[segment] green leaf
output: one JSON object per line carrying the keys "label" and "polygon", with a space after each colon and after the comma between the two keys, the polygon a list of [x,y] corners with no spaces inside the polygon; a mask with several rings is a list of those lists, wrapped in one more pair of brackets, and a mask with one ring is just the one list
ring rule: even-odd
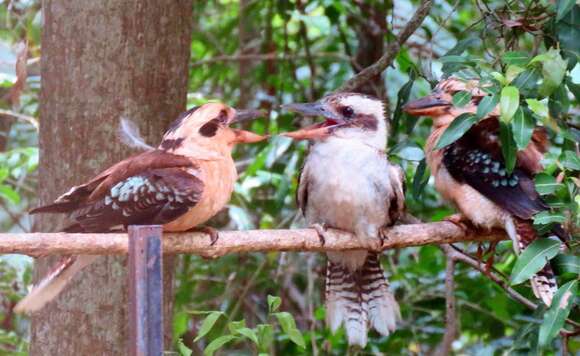
{"label": "green leaf", "polygon": [[20,203],[21,199],[20,195],[8,185],[0,185],[0,197],[4,198],[6,200],[15,205]]}
{"label": "green leaf", "polygon": [[477,108],[477,112],[476,114],[479,119],[480,119],[484,118],[487,114],[494,110],[494,108],[498,105],[499,101],[499,97],[496,95],[490,95],[492,96],[487,96],[482,99]]}
{"label": "green leaf", "polygon": [[449,56],[444,56],[439,58],[440,62],[444,64],[454,64],[465,63],[469,61],[469,58],[464,56],[456,55],[447,55]]}
{"label": "green leaf", "polygon": [[9,176],[10,172],[8,168],[4,167],[0,167],[0,183],[1,183]]}
{"label": "green leaf", "polygon": [[458,139],[462,137],[473,125],[479,121],[478,117],[472,114],[468,113],[463,113],[453,120],[447,129],[446,129],[437,143],[435,149],[440,149],[454,142]]}
{"label": "green leaf", "polygon": [[555,240],[544,238],[542,238],[535,241],[526,248],[517,259],[516,263],[512,271],[511,278],[511,284],[514,285],[521,283],[527,280],[543,268],[547,262],[558,254],[560,247],[560,242]]}
{"label": "green leaf", "polygon": [[565,321],[569,314],[577,294],[578,280],[573,280],[560,287],[554,296],[552,303],[550,307],[545,314],[544,319],[539,331],[539,344],[543,347],[549,344],[552,340],[559,332],[563,326]]}
{"label": "green leaf", "polygon": [[267,351],[272,343],[274,339],[274,330],[272,325],[268,324],[258,324],[256,328],[257,330],[257,334],[259,342],[259,347],[261,351]]}
{"label": "green leaf", "polygon": [[580,6],[577,5],[563,17],[561,21],[557,23],[556,30],[556,34],[561,48],[576,56],[580,51],[580,41],[577,40],[580,38]]}
{"label": "green leaf", "polygon": [[510,83],[521,73],[525,71],[525,69],[521,67],[514,65],[509,65],[506,71],[506,80],[509,84]]}
{"label": "green leaf", "polygon": [[239,329],[246,327],[246,324],[244,319],[243,319],[239,321],[233,321],[228,323],[228,328],[232,334],[236,332]]}
{"label": "green leaf", "polygon": [[554,193],[558,188],[563,184],[557,183],[556,178],[552,176],[545,173],[539,173],[534,178],[536,190],[540,195],[545,195]]}
{"label": "green leaf", "polygon": [[274,313],[282,329],[294,343],[304,348],[305,348],[305,342],[303,337],[299,330],[296,327],[295,321],[293,317],[290,313],[286,312],[281,312],[277,313]]}
{"label": "green leaf", "polygon": [[576,101],[580,101],[580,84],[575,84],[569,76],[566,81],[567,86],[568,88],[573,94],[576,99]]}
{"label": "green leaf", "polygon": [[204,320],[198,332],[198,334],[194,341],[195,342],[199,341],[200,339],[209,333],[215,324],[219,317],[223,315],[223,312],[217,311],[211,311]]}
{"label": "green leaf", "polygon": [[572,273],[580,276],[580,257],[575,255],[566,255],[558,254],[551,262],[552,266],[554,266],[558,275],[566,273]]}
{"label": "green leaf", "polygon": [[548,117],[548,109],[546,105],[538,100],[534,99],[526,99],[526,102],[531,111],[543,119],[547,117]]}
{"label": "green leaf", "polygon": [[236,330],[236,333],[241,335],[249,339],[255,343],[257,345],[259,344],[258,337],[255,330],[245,327],[244,327]]}
{"label": "green leaf", "polygon": [[521,95],[525,97],[533,97],[537,96],[538,83],[541,78],[541,71],[537,68],[533,67],[519,74],[511,83],[511,84],[519,89]]}
{"label": "green leaf", "polygon": [[397,104],[395,110],[393,114],[393,132],[396,132],[398,130],[399,124],[401,121],[401,117],[405,117],[408,115],[403,112],[402,108],[404,104],[408,101],[415,79],[415,72],[410,70],[410,77],[408,81],[402,86],[398,93],[397,100]]}
{"label": "green leaf", "polygon": [[529,142],[531,138],[535,127],[535,123],[534,118],[530,115],[525,114],[520,106],[514,115],[512,123],[513,137],[518,149],[521,150],[527,147]]}
{"label": "green leaf", "polygon": [[567,220],[566,219],[562,214],[557,213],[553,213],[549,211],[544,211],[539,213],[534,216],[534,223],[540,225],[545,225],[553,223],[563,223]]}
{"label": "green leaf", "polygon": [[276,296],[268,295],[267,297],[267,301],[270,314],[277,311],[281,304],[281,298]]}
{"label": "green leaf", "polygon": [[579,171],[580,169],[580,158],[575,152],[569,151],[565,151],[564,153],[564,157],[561,161],[563,166],[568,169],[573,170]]}
{"label": "green leaf", "polygon": [[426,174],[427,170],[426,159],[422,159],[417,167],[415,174],[413,178],[412,186],[413,198],[415,199],[419,199],[423,191],[429,180],[429,174]]}
{"label": "green leaf", "polygon": [[472,95],[470,92],[464,91],[459,91],[453,95],[452,101],[454,106],[459,107],[463,107],[466,105],[471,101]]}
{"label": "green leaf", "polygon": [[288,331],[287,334],[291,341],[302,348],[306,347],[304,338],[302,334],[298,329],[295,328]]}
{"label": "green leaf", "polygon": [[238,339],[238,337],[233,335],[224,335],[215,339],[206,347],[204,351],[204,355],[208,356],[212,356],[215,352],[226,344],[234,340]]}
{"label": "green leaf", "polygon": [[498,81],[502,86],[508,84],[506,79],[504,75],[502,73],[496,72],[492,72],[491,75],[494,79]]}
{"label": "green leaf", "polygon": [[540,93],[544,96],[548,96],[558,88],[564,79],[567,67],[567,61],[560,56],[559,50],[553,48],[546,52],[547,58],[542,60],[542,69],[543,81],[540,87]]}
{"label": "green leaf", "polygon": [[575,4],[577,0],[558,0],[557,3],[557,10],[556,21],[559,21],[567,15],[571,10]]}
{"label": "green leaf", "polygon": [[517,149],[511,124],[507,124],[504,122],[500,122],[500,136],[501,148],[502,154],[504,158],[506,169],[510,175],[513,170],[515,166],[517,155]]}
{"label": "green leaf", "polygon": [[530,57],[528,53],[521,51],[508,51],[510,52],[506,52],[502,57],[502,61],[506,64],[508,65],[525,66],[530,61]]}
{"label": "green leaf", "polygon": [[519,106],[519,91],[516,87],[512,86],[507,86],[502,89],[501,93],[500,102],[500,113],[502,121],[507,123],[511,121],[512,118]]}
{"label": "green leaf", "polygon": [[179,355],[182,356],[191,356],[193,352],[183,343],[183,339],[181,338],[179,338],[177,342],[177,346]]}

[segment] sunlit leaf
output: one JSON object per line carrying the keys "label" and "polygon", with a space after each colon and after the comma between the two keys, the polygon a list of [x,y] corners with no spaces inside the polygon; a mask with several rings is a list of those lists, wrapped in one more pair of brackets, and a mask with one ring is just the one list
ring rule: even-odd
{"label": "sunlit leaf", "polygon": [[529,109],[541,118],[544,118],[548,116],[548,109],[546,105],[540,101],[535,99],[526,99],[526,104],[527,102]]}
{"label": "sunlit leaf", "polygon": [[238,339],[238,337],[233,335],[224,335],[215,339],[205,348],[204,353],[205,356],[211,356],[218,350],[226,344],[234,340]]}
{"label": "sunlit leaf", "polygon": [[196,342],[209,333],[219,318],[219,317],[223,315],[223,312],[217,311],[212,311],[212,312],[208,314],[206,318],[204,320],[198,332],[198,334],[194,340],[194,342]]}
{"label": "sunlit leaf", "polygon": [[20,194],[13,189],[9,186],[0,184],[0,197],[15,205],[20,203],[21,199]]}
{"label": "sunlit leaf", "polygon": [[514,65],[509,65],[506,71],[506,81],[509,83],[513,81],[519,74],[525,71],[525,68]]}
{"label": "sunlit leaf", "polygon": [[292,342],[305,349],[305,342],[303,337],[299,330],[296,327],[295,321],[293,317],[290,313],[284,312],[280,312],[278,313],[274,313],[282,329],[288,336]]}
{"label": "sunlit leaf", "polygon": [[281,304],[281,298],[276,296],[268,295],[267,297],[267,301],[270,314],[271,313],[276,312]]}
{"label": "sunlit leaf", "polygon": [[459,107],[463,107],[466,105],[471,101],[472,95],[470,92],[464,91],[459,91],[453,95],[452,101],[454,106]]}
{"label": "sunlit leaf", "polygon": [[516,87],[512,86],[507,86],[502,89],[500,99],[500,112],[501,118],[503,122],[510,122],[512,118],[519,106],[519,91]]}
{"label": "sunlit leaf", "polygon": [[512,123],[513,137],[518,149],[521,150],[526,148],[532,136],[535,126],[535,122],[532,116],[525,114],[520,106],[514,115]]}
{"label": "sunlit leaf", "polygon": [[562,163],[564,167],[569,169],[572,170],[580,171],[580,158],[575,152],[569,151],[564,151],[564,156],[562,160]]}
{"label": "sunlit leaf", "polygon": [[245,327],[237,329],[236,329],[235,333],[242,335],[247,338],[254,342],[257,346],[259,344],[257,333],[252,329]]}
{"label": "sunlit leaf", "polygon": [[451,122],[449,126],[442,135],[437,144],[435,149],[440,149],[454,142],[458,139],[462,137],[479,119],[475,115],[468,113],[464,113],[459,116]]}
{"label": "sunlit leaf", "polygon": [[511,284],[514,285],[524,282],[530,278],[544,267],[548,260],[552,259],[558,254],[560,247],[560,242],[555,240],[544,238],[542,238],[535,241],[526,248],[517,259],[516,263],[512,271],[511,278]]}
{"label": "sunlit leaf", "polygon": [[228,323],[228,328],[232,334],[233,333],[234,333],[239,329],[246,327],[246,324],[244,319],[243,319],[239,321],[232,321]]}
{"label": "sunlit leaf", "polygon": [[530,61],[530,57],[528,53],[520,51],[508,51],[510,52],[506,52],[502,57],[502,61],[506,64],[509,65],[524,66]]}
{"label": "sunlit leaf", "polygon": [[563,223],[567,220],[566,219],[562,214],[558,213],[553,213],[549,211],[544,211],[539,213],[534,216],[534,223],[537,224],[544,225],[552,223]]}
{"label": "sunlit leaf", "polygon": [[544,347],[556,336],[563,326],[566,318],[569,314],[577,294],[578,280],[573,280],[560,287],[554,296],[551,306],[545,314],[539,333],[539,342],[540,346]]}
{"label": "sunlit leaf", "polygon": [[256,326],[259,343],[258,343],[261,351],[267,351],[269,348],[274,339],[274,330],[272,325],[270,324],[259,324]]}
{"label": "sunlit leaf", "polygon": [[180,356],[191,356],[193,352],[183,343],[183,339],[179,338],[177,342],[177,346],[178,350]]}

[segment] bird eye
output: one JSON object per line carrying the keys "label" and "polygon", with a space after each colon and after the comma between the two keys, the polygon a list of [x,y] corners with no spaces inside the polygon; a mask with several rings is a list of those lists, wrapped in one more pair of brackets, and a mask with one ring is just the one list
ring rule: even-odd
{"label": "bird eye", "polygon": [[199,130],[199,132],[202,136],[207,137],[212,137],[216,135],[217,131],[219,128],[220,124],[218,119],[213,119],[202,126]]}
{"label": "bird eye", "polygon": [[354,114],[354,111],[351,107],[347,106],[346,106],[341,109],[341,111],[342,115],[346,118],[352,118]]}

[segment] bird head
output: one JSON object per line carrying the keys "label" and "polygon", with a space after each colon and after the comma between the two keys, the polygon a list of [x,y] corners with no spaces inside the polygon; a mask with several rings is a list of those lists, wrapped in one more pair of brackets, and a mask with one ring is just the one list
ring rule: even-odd
{"label": "bird head", "polygon": [[[433,118],[434,122],[434,126],[442,126],[447,125],[462,113],[475,113],[477,110],[477,105],[483,97],[489,94],[481,89],[479,81],[476,80],[464,81],[454,77],[451,77],[438,83],[431,94],[407,103],[402,109],[407,113],[414,116],[428,116]],[[453,95],[461,91],[469,92],[472,96],[470,103],[460,108],[453,105]]]}
{"label": "bird head", "polygon": [[284,105],[284,109],[309,117],[322,117],[324,121],[303,128],[295,131],[282,134],[298,140],[324,140],[332,137],[336,137],[361,141],[366,144],[382,149],[386,147],[387,126],[384,103],[377,98],[362,94],[354,93],[336,93],[324,97],[318,101],[311,103],[296,103]]}
{"label": "bird head", "polygon": [[242,143],[252,143],[262,141],[268,137],[259,135],[249,131],[228,127],[232,124],[257,118],[263,115],[262,111],[254,110],[237,110],[220,103],[208,103],[197,107],[195,107],[180,115],[178,119],[173,122],[165,134],[159,148],[165,150],[175,152],[187,150],[187,146],[193,146],[206,148],[212,150],[229,152],[235,144]]}

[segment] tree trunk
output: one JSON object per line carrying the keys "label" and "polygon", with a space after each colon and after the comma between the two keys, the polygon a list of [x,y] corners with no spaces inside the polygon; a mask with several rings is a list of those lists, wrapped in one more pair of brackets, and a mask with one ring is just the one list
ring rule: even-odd
{"label": "tree trunk", "polygon": [[[190,0],[160,0],[156,1],[118,0],[97,1],[89,0],[44,0],[43,6],[41,118],[40,127],[40,203],[48,203],[73,185],[78,184],[131,153],[115,136],[120,116],[126,116],[139,125],[143,134],[150,143],[157,143],[168,124],[185,109],[191,32],[192,4]],[[127,281],[126,258],[114,257],[102,257],[98,262],[84,270],[57,299],[32,318],[30,355],[123,355],[127,353],[128,326],[127,319]],[[40,216],[36,221],[36,231],[54,231],[63,227],[63,221],[51,216]],[[54,259],[43,258],[38,260],[34,274],[37,279],[46,273],[54,263]],[[171,320],[170,303],[166,303],[166,321]],[[173,298],[170,287],[166,290],[167,302]],[[166,280],[171,287],[171,274],[166,274]]]}

